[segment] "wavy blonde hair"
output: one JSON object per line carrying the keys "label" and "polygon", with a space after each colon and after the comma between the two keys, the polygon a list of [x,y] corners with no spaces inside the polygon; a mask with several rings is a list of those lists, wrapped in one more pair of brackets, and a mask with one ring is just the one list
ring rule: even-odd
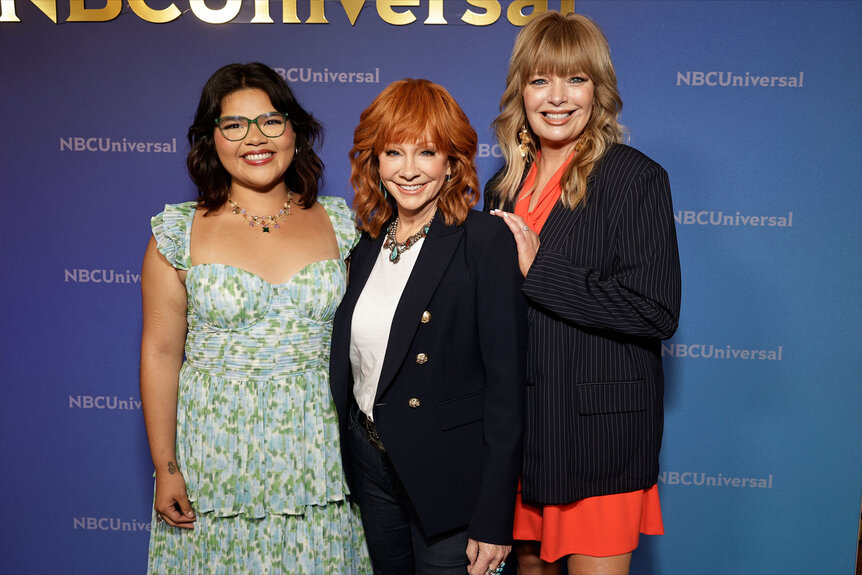
{"label": "wavy blonde hair", "polygon": [[474,160],[477,148],[477,136],[466,115],[454,99],[443,87],[424,79],[404,79],[393,83],[383,90],[360,116],[360,121],[354,132],[354,144],[349,153],[351,168],[350,181],[355,193],[353,205],[356,215],[358,227],[376,238],[384,225],[393,215],[395,208],[392,198],[387,200],[379,187],[379,156],[388,145],[410,143],[430,143],[449,158],[451,174],[439,192],[437,207],[448,225],[460,225],[465,220],[470,209],[479,202],[478,177]]}
{"label": "wavy blonde hair", "polygon": [[[585,202],[588,177],[597,163],[612,144],[623,142],[626,130],[618,121],[622,106],[607,40],[598,26],[587,17],[575,14],[564,15],[554,11],[546,11],[532,19],[520,32],[515,41],[508,71],[506,85],[500,104],[500,113],[492,123],[506,162],[505,172],[491,185],[499,205],[516,199],[527,162],[535,162],[538,140],[527,121],[523,100],[523,90],[534,74],[551,74],[566,77],[580,73],[586,74],[594,84],[593,106],[591,116],[582,134],[577,154],[561,177],[562,201],[568,209],[573,209]],[[525,125],[532,139],[526,158],[520,154],[518,133]]]}

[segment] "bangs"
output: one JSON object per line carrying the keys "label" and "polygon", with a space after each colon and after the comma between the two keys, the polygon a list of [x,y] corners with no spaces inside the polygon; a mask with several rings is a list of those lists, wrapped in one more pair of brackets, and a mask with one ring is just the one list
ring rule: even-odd
{"label": "bangs", "polygon": [[418,83],[406,83],[395,87],[386,99],[388,105],[380,111],[380,122],[374,147],[374,155],[379,155],[387,145],[400,144],[433,144],[437,150],[448,155],[451,151],[451,145],[442,128],[442,123],[449,107],[448,103],[439,94]]}
{"label": "bangs", "polygon": [[549,21],[547,28],[531,38],[532,42],[525,43],[519,59],[522,82],[526,84],[532,74],[550,74],[564,77],[579,73],[587,74],[595,81],[597,74],[595,67],[597,53],[601,53],[601,48],[594,45],[596,39],[586,30],[581,30],[579,26],[572,26],[571,20]]}

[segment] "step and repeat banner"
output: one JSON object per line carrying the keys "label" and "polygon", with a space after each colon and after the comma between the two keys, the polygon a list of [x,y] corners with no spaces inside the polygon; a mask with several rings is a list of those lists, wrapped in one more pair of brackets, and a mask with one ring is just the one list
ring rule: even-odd
{"label": "step and repeat banner", "polygon": [[489,126],[497,112],[513,38],[532,14],[548,9],[574,10],[597,20],[609,39],[625,106],[622,118],[634,145],[662,164],[670,174],[683,272],[683,311],[679,332],[662,347],[667,376],[666,427],[659,483],[667,535],[643,538],[631,572],[674,574],[850,574],[854,566],[862,487],[862,80],[862,3],[854,1],[585,0],[554,2],[491,0],[257,0],[0,0],[0,455],[0,574],[140,574],[145,573],[153,479],[138,390],[141,259],[150,234],[149,218],[165,205],[196,197],[185,170],[186,135],[204,80],[225,63],[261,61],[277,69],[326,128],[324,194],[350,198],[348,153],[359,114],[388,83],[406,77],[426,77],[445,86],[462,105],[479,134],[479,172],[484,183],[503,163]]}

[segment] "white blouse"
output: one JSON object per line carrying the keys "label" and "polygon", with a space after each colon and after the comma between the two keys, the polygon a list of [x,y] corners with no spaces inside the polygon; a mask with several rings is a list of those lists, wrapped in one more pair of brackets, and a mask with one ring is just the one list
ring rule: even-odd
{"label": "white blouse", "polygon": [[425,237],[413,244],[409,250],[401,252],[399,261],[395,264],[389,261],[390,250],[382,247],[371,273],[355,307],[352,319],[350,347],[350,358],[354,383],[353,392],[359,408],[368,418],[373,420],[373,407],[395,311],[422,247]]}

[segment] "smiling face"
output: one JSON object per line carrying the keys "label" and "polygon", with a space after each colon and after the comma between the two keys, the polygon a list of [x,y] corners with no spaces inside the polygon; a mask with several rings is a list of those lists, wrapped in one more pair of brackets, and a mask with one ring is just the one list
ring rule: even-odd
{"label": "smiling face", "polygon": [[[276,137],[268,137],[262,133],[256,124],[251,124],[245,137],[238,141],[227,140],[217,127],[214,131],[215,146],[219,160],[231,177],[231,189],[241,188],[259,192],[267,192],[284,185],[284,175],[293,160],[295,152],[295,134],[288,120],[283,135]],[[267,94],[261,89],[244,89],[228,94],[221,102],[220,117],[237,115],[253,119],[267,112],[276,112]]]}
{"label": "smiling face", "polygon": [[388,144],[378,157],[380,177],[386,189],[396,202],[399,219],[404,222],[426,222],[434,212],[440,191],[445,183],[447,175],[451,173],[448,157],[437,150],[435,145],[428,143]]}
{"label": "smiling face", "polygon": [[564,76],[549,74],[535,74],[530,76],[522,94],[527,120],[533,132],[538,136],[542,148],[563,148],[573,145],[588,123],[592,113],[594,84],[586,74],[582,73]]}

